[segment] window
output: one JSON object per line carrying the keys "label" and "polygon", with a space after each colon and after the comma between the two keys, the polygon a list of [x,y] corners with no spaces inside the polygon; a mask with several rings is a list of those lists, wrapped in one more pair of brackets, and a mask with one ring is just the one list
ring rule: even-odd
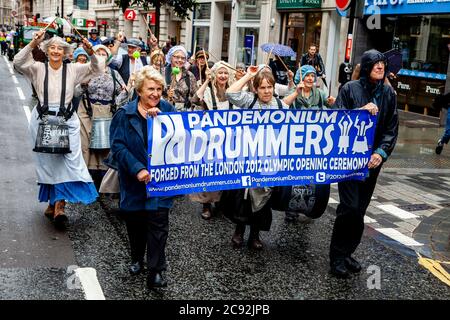
{"label": "window", "polygon": [[201,27],[195,27],[194,36],[194,43],[195,43],[197,47],[194,51],[203,50],[201,49],[208,50],[209,50],[208,46],[209,42],[209,27],[205,27],[203,26]]}
{"label": "window", "polygon": [[240,2],[239,7],[239,12],[238,19],[241,20],[260,20],[261,16],[261,5],[260,0],[247,0],[249,1],[244,1]]}
{"label": "window", "polygon": [[201,3],[197,5],[195,11],[195,16],[194,14],[195,19],[210,19],[211,13],[211,3]]}
{"label": "window", "polygon": [[256,64],[259,42],[259,28],[248,28],[242,27],[238,29],[238,35],[237,58],[237,62],[242,62],[248,66]]}
{"label": "window", "polygon": [[88,10],[89,8],[89,1],[87,0],[74,0],[73,3],[73,5],[78,7],[81,10]]}

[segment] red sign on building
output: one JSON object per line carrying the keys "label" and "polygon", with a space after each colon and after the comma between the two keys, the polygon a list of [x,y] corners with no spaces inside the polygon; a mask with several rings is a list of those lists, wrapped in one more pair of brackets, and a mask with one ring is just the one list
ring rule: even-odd
{"label": "red sign on building", "polygon": [[156,25],[156,13],[154,12],[149,12],[148,15],[148,21],[150,25]]}
{"label": "red sign on building", "polygon": [[124,18],[127,20],[135,20],[136,16],[136,12],[134,10],[130,9],[126,9],[124,13]]}
{"label": "red sign on building", "polygon": [[96,25],[96,21],[94,20],[86,20],[86,27],[88,28],[97,26]]}
{"label": "red sign on building", "polygon": [[353,0],[335,0],[337,9],[343,11],[347,10],[350,5],[352,1]]}

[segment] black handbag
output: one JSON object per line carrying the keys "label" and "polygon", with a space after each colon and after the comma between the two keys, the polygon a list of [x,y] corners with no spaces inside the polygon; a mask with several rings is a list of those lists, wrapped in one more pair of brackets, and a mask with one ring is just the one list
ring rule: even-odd
{"label": "black handbag", "polygon": [[273,190],[271,200],[271,206],[273,210],[282,211],[288,211],[301,213],[312,219],[316,219],[322,216],[326,209],[328,204],[330,192],[330,184],[318,184],[316,185],[284,186],[280,187],[275,187]]}

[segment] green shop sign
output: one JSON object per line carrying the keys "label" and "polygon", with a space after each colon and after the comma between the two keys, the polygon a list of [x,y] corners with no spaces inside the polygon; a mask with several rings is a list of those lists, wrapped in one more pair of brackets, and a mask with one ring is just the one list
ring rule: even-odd
{"label": "green shop sign", "polygon": [[295,9],[314,8],[321,8],[321,0],[277,0],[277,9]]}

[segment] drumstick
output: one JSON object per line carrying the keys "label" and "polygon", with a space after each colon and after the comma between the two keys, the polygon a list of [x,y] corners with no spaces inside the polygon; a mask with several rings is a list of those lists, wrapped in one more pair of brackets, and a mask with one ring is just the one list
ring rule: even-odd
{"label": "drumstick", "polygon": [[74,29],[77,34],[82,38],[80,39],[84,39],[85,38],[77,29],[70,21],[71,20],[67,19],[67,17],[64,17],[65,20],[71,25],[72,29]]}
{"label": "drumstick", "polygon": [[271,49],[266,60],[265,65],[268,66],[268,63],[270,59],[271,53],[272,55],[273,48],[271,48]]}
{"label": "drumstick", "polygon": [[[304,82],[303,81],[302,76],[301,66],[301,63],[299,63],[299,67],[300,79],[300,83]],[[301,95],[303,98],[303,88],[301,88]]]}
{"label": "drumstick", "polygon": [[209,70],[208,61],[205,50],[204,49],[203,47],[202,49],[205,59],[206,63],[206,67],[208,71]]}
{"label": "drumstick", "polygon": [[279,61],[281,61],[281,63],[282,63],[286,70],[287,71],[289,71],[288,67],[286,66],[284,62],[281,58],[280,56],[277,56]]}
{"label": "drumstick", "polygon": [[[150,37],[154,37],[154,35],[149,26],[148,20],[146,19],[145,14],[142,14],[142,16],[147,26],[147,28],[150,33]],[[159,44],[158,47],[159,49]]]}
{"label": "drumstick", "polygon": [[57,18],[56,16],[52,21],[51,23],[50,23],[43,29],[40,31],[46,31],[46,29],[50,27],[50,25],[54,23]]}

